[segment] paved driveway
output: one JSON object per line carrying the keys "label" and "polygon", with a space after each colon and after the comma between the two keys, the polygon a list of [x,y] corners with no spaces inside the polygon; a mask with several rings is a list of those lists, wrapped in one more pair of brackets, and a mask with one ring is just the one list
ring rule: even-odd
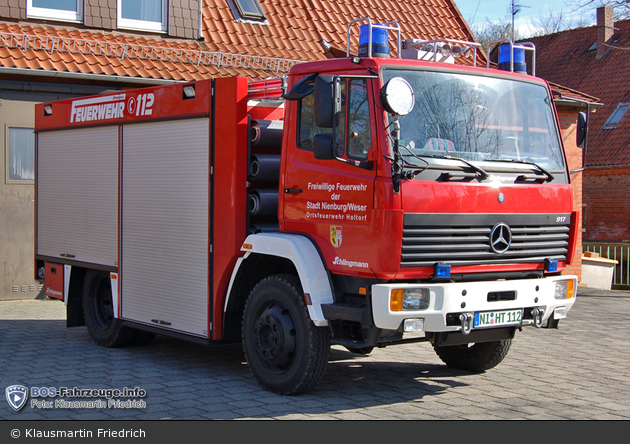
{"label": "paved driveway", "polygon": [[[92,343],[85,328],[65,328],[65,308],[60,301],[0,301],[0,389],[16,384],[32,387],[106,389],[141,388],[147,396],[132,398],[145,403],[140,408],[100,407],[85,408],[59,407],[46,408],[32,405],[33,398],[17,413],[4,400],[0,401],[0,420],[76,419],[90,420],[111,419],[340,419],[344,420],[487,419],[630,419],[630,293],[580,289],[577,302],[558,330],[525,329],[517,334],[509,354],[497,368],[481,374],[452,370],[443,365],[428,344],[403,345],[377,349],[369,356],[354,355],[339,347],[334,347],[325,377],[313,393],[295,397],[284,397],[264,391],[256,383],[246,367],[240,345],[211,348],[160,336],[149,346],[107,350]],[[37,398],[37,400],[95,401],[100,398]]]}

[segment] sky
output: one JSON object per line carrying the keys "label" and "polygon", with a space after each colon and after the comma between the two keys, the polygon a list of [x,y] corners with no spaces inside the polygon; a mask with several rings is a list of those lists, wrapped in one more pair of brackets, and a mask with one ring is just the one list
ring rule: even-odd
{"label": "sky", "polygon": [[[491,21],[496,21],[503,20],[511,22],[512,18],[512,0],[454,0],[457,6],[464,18],[469,24],[486,22],[486,18]],[[557,13],[562,12],[564,17],[576,14],[575,10],[571,5],[572,0],[514,0],[514,5],[520,5],[520,11],[515,16],[515,27],[521,30],[526,35],[531,25],[531,20],[532,16],[548,15],[550,12]],[[586,15],[590,25],[595,23],[595,11],[581,11],[577,14]]]}

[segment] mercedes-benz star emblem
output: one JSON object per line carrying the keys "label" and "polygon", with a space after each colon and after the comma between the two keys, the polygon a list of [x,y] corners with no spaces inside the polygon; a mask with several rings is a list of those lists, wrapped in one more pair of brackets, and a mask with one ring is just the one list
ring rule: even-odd
{"label": "mercedes-benz star emblem", "polygon": [[512,240],[512,235],[510,227],[504,223],[497,223],[493,228],[491,232],[490,241],[490,246],[493,251],[498,254],[505,253],[509,248],[511,244]]}
{"label": "mercedes-benz star emblem", "polygon": [[501,204],[505,202],[505,195],[503,193],[499,193],[497,197],[499,203],[501,203]]}

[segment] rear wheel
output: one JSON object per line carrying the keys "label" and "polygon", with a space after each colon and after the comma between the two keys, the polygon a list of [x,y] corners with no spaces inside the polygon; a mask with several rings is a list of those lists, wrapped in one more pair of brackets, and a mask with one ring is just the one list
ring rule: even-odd
{"label": "rear wheel", "polygon": [[476,372],[482,372],[498,365],[504,359],[508,352],[511,345],[511,339],[505,339],[503,340],[471,344],[438,347],[434,345],[434,349],[442,361],[449,367]]}
{"label": "rear wheel", "polygon": [[83,310],[85,322],[89,333],[96,344],[106,347],[120,347],[128,345],[133,341],[135,333],[133,329],[123,326],[121,320],[114,317],[114,310],[112,298],[111,284],[109,273],[91,270],[86,273],[84,282],[83,295]]}
{"label": "rear wheel", "polygon": [[243,346],[247,362],[254,376],[260,385],[269,391],[285,395],[294,395],[306,392],[314,387],[324,374],[328,361],[330,346],[330,332],[328,328],[316,327],[311,320],[304,300],[299,280],[294,275],[276,275],[264,279],[256,285],[250,294],[245,307],[243,321]]}

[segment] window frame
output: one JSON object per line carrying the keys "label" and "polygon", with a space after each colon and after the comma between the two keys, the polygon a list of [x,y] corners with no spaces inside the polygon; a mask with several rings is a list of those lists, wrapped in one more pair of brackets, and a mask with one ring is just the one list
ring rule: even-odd
{"label": "window frame", "polygon": [[[601,129],[615,129],[630,108],[630,102],[620,102],[610,115],[603,125]],[[619,118],[615,118],[618,114]]]}
{"label": "window frame", "polygon": [[20,129],[29,130],[33,133],[32,146],[32,158],[33,162],[32,169],[34,175],[35,169],[35,141],[34,128],[27,126],[5,124],[4,129],[5,127],[5,184],[10,185],[34,185],[34,177],[31,179],[10,179],[11,165],[10,166],[11,153],[11,147],[10,145],[11,141],[10,137],[11,129]]}
{"label": "window frame", "polygon": [[[311,93],[297,101],[298,105],[297,114],[297,129],[296,146],[301,149],[313,152],[313,147],[310,147],[303,144],[304,140],[313,141],[312,137],[308,139],[303,139],[302,136],[302,131],[307,128],[302,126],[303,120],[304,100],[310,97],[310,101],[314,96],[314,92]],[[332,128],[321,128],[316,126],[313,121],[313,125],[311,128],[313,137],[315,134],[324,133],[332,134]],[[337,125],[336,129],[342,127],[342,131],[344,132],[344,154],[345,152],[345,116],[346,112],[344,103],[341,107],[342,121],[339,126]],[[344,92],[347,85],[346,79],[341,79],[340,86]]]}
{"label": "window frame", "polygon": [[[371,149],[372,141],[372,136],[371,132],[373,127],[369,96],[369,84],[366,78],[349,78],[346,87],[347,96],[345,114],[346,112],[345,123],[346,128],[345,133],[345,156],[349,159],[359,161],[367,161],[368,157],[367,150]],[[355,119],[351,118],[350,114],[354,109],[355,100],[354,96],[357,90],[352,86],[360,82],[365,82],[361,87],[365,89],[365,98],[362,104],[367,106],[368,132],[367,130],[368,140],[368,147],[364,155],[359,156],[351,152],[350,146],[352,142],[352,138],[356,132],[354,130],[357,124]]]}
{"label": "window frame", "polygon": [[262,22],[266,21],[266,16],[261,4],[258,0],[250,0],[253,2],[253,6],[257,8],[259,13],[253,13],[245,10],[241,2],[243,0],[232,0],[237,9],[239,14],[242,19],[247,20]]}
{"label": "window frame", "polygon": [[[355,166],[367,170],[372,170],[374,162],[370,158],[369,150],[372,149],[372,144],[375,140],[374,115],[373,105],[369,98],[371,95],[372,85],[369,80],[379,79],[378,75],[339,75],[334,77],[340,81],[340,93],[342,96],[339,124],[335,126],[333,146],[334,155],[337,161]],[[350,98],[349,94],[351,85],[353,81],[365,81],[366,97],[368,108],[369,130],[369,147],[366,151],[366,156],[348,156],[349,135],[348,106]],[[312,148],[302,145],[302,119],[304,99],[314,93],[314,91],[298,101],[297,117],[298,125],[296,133],[296,146],[300,149],[313,152]],[[328,133],[327,129],[321,132]]]}
{"label": "window frame", "polygon": [[84,0],[76,0],[76,11],[69,11],[58,9],[33,6],[33,0],[27,0],[27,17],[29,18],[49,20],[73,22],[78,23],[83,23],[83,6]]}
{"label": "window frame", "polygon": [[122,3],[125,1],[134,1],[132,0],[117,0],[117,29],[124,29],[149,32],[166,33],[168,29],[168,20],[169,4],[168,0],[161,0],[161,8],[162,22],[134,19],[130,19],[122,17]]}

